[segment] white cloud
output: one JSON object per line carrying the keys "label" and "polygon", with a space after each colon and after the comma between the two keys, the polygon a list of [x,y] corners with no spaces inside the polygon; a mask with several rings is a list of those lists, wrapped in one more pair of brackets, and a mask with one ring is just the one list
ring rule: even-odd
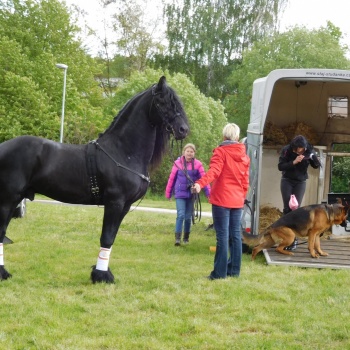
{"label": "white cloud", "polygon": [[315,29],[327,26],[327,21],[331,21],[335,26],[339,27],[344,34],[348,34],[349,24],[349,14],[347,10],[349,5],[349,0],[289,0],[289,3],[283,16],[281,22],[281,30],[285,30],[288,26],[303,25],[310,29]]}

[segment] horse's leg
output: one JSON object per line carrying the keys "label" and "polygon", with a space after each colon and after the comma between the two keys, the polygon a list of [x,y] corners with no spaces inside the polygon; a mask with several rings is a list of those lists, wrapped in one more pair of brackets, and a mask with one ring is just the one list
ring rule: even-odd
{"label": "horse's leg", "polygon": [[110,253],[116,236],[121,223],[123,219],[130,209],[130,205],[125,207],[121,210],[120,209],[121,206],[116,204],[106,204],[104,210],[104,214],[102,232],[100,239],[100,251],[98,256],[97,263],[93,268],[91,274],[91,279],[93,283],[105,282],[106,283],[114,283],[114,277],[111,271],[108,266]]}
{"label": "horse's leg", "polygon": [[12,211],[10,210],[4,205],[0,210],[0,280],[5,280],[13,276],[5,269],[4,260],[4,247],[3,243],[6,232],[7,227],[9,223],[11,217]]}

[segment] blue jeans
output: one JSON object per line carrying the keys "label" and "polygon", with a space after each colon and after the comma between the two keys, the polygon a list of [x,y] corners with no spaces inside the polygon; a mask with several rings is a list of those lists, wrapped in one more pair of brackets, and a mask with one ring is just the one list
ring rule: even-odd
{"label": "blue jeans", "polygon": [[240,228],[240,221],[242,213],[242,208],[228,208],[212,205],[212,211],[214,226],[216,233],[216,251],[214,261],[214,268],[209,277],[213,279],[222,278],[226,278],[227,276],[236,277],[240,275],[242,252],[242,242]]}
{"label": "blue jeans", "polygon": [[193,207],[192,198],[182,199],[184,198],[177,198],[176,201],[177,216],[176,220],[175,233],[182,233],[182,229],[184,233],[190,233],[192,216]]}

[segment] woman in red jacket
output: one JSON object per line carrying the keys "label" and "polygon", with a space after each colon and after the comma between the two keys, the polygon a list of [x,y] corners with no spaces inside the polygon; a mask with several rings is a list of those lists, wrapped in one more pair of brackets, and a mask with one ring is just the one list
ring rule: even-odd
{"label": "woman in red jacket", "polygon": [[216,233],[216,252],[214,260],[214,268],[208,277],[211,280],[229,277],[239,277],[240,273],[242,252],[242,245],[240,227],[240,221],[245,200],[249,185],[249,170],[250,160],[246,153],[246,149],[244,144],[238,142],[240,133],[240,129],[235,123],[228,123],[223,130],[223,137],[224,141],[213,151],[208,172],[200,179],[195,182],[194,187],[197,193],[208,184],[212,183],[211,193],[209,201],[212,205],[212,211],[214,226]]}

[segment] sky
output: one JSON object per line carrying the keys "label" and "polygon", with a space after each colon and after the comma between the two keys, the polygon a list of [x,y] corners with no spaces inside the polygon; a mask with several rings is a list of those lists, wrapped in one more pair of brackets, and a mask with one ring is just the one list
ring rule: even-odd
{"label": "sky", "polygon": [[[280,30],[283,31],[287,29],[291,26],[299,25],[303,25],[309,29],[317,29],[322,26],[325,27],[328,21],[330,21],[341,30],[345,37],[343,42],[350,46],[350,41],[349,37],[350,29],[349,13],[347,11],[349,0],[290,0],[281,19],[281,25]],[[88,13],[87,18],[88,22],[92,28],[99,30],[103,28],[102,22],[104,17],[106,18],[110,15],[111,11],[102,11],[98,0],[64,0],[68,5],[75,4],[86,11]],[[157,11],[159,0],[153,0],[146,2],[143,0],[143,3],[149,3],[148,11],[154,15],[158,13]],[[88,43],[88,45],[92,45],[92,43]]]}
{"label": "sky", "polygon": [[349,15],[347,11],[349,0],[289,0],[289,4],[287,6],[281,21],[281,30],[285,30],[288,26],[303,25],[310,29],[316,29],[322,26],[326,26],[328,20],[330,21],[335,25],[340,28],[345,35],[349,32]]}

